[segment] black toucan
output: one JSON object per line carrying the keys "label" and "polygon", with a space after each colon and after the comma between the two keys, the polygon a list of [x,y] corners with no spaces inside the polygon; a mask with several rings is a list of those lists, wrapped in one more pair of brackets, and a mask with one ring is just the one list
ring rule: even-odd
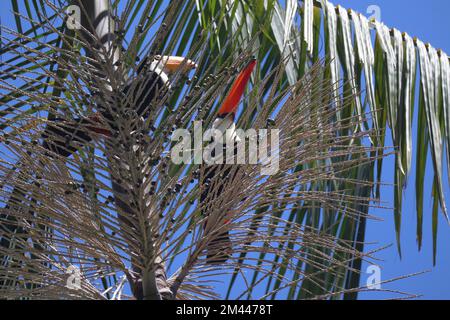
{"label": "black toucan", "polygon": [[[96,137],[106,137],[111,136],[111,132],[107,128],[105,121],[113,119],[111,113],[106,110],[102,110],[101,106],[97,106],[99,113],[83,118],[74,119],[52,118],[48,119],[46,127],[42,135],[42,146],[49,151],[49,156],[52,157],[56,154],[66,158],[76,152],[78,145],[83,145],[89,142]],[[141,116],[145,116],[145,111],[156,97],[157,90],[169,87],[169,75],[175,72],[186,72],[198,66],[192,61],[182,57],[170,56],[159,56],[154,58],[150,63],[148,58],[137,69],[137,79],[125,84],[123,92],[129,95],[135,95],[136,103],[131,103],[130,106],[137,106],[137,111]],[[2,235],[3,231],[7,230],[7,234],[21,234],[20,230],[14,217],[2,213],[0,216],[0,247],[9,248],[12,240]],[[6,209],[19,204],[26,195],[25,191],[17,187],[12,190],[9,200],[7,202]],[[7,263],[9,256],[2,256],[0,260],[1,264]]]}
{"label": "black toucan", "polygon": [[[147,111],[153,99],[157,98],[157,95],[163,93],[169,86],[169,75],[178,71],[183,72],[187,72],[197,66],[194,62],[183,57],[171,56],[156,56],[150,63],[148,58],[142,62],[137,69],[137,77],[125,85],[122,92],[128,97],[128,102],[135,107],[138,115],[145,118],[148,116]],[[98,105],[99,113],[85,118],[80,118],[68,120],[61,118],[56,118],[49,121],[42,135],[43,141],[43,147],[63,157],[68,157],[74,153],[77,149],[77,145],[83,145],[89,142],[94,138],[99,136],[107,137],[112,135],[103,121],[110,122],[110,127],[113,126],[114,112],[118,112],[118,110],[102,108]]]}
{"label": "black toucan", "polygon": [[[236,143],[240,140],[236,134],[235,117],[238,105],[248,83],[253,70],[256,64],[256,59],[252,59],[240,73],[234,82],[228,95],[225,99],[219,110],[216,118],[211,127],[222,132],[222,136],[232,140],[227,143],[234,144],[234,155],[236,155]],[[207,166],[201,179],[203,190],[200,197],[200,201],[203,205],[203,215],[208,216],[208,203],[214,202],[214,197],[222,192],[225,185],[229,185],[235,177],[231,172],[231,165],[221,164]],[[230,258],[232,251],[232,245],[228,230],[221,233],[207,244],[207,263],[214,264],[220,264],[224,263]],[[223,150],[223,158],[225,164],[226,147],[226,143]],[[207,218],[204,227],[206,232],[208,220]],[[232,134],[226,135],[226,130],[230,130]],[[225,217],[224,223],[229,223]],[[212,154],[213,158],[217,155]]]}

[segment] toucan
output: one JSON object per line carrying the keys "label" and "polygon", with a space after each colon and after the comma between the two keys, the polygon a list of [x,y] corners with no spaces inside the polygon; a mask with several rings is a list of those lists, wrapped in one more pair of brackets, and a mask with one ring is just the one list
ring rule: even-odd
{"label": "toucan", "polygon": [[[67,158],[73,154],[80,145],[84,145],[97,137],[112,137],[112,132],[107,128],[114,128],[114,111],[120,111],[113,108],[108,109],[97,104],[98,112],[88,117],[67,120],[59,117],[49,118],[45,129],[42,135],[42,146],[49,151],[49,156],[53,158],[55,154]],[[178,56],[156,56],[151,60],[147,58],[138,66],[136,78],[124,84],[123,92],[128,98],[123,109],[134,107],[138,115],[145,118],[148,114],[148,109],[151,105],[152,100],[158,98],[157,94],[165,92],[170,86],[169,76],[177,72],[186,73],[197,66],[193,61]],[[21,233],[13,217],[6,214],[0,214],[0,246],[9,248],[11,244],[11,239],[1,236],[2,230],[8,230],[8,234]],[[21,201],[24,196],[24,192],[15,187],[8,202],[7,208]],[[0,263],[7,263],[9,256],[3,256]],[[0,279],[0,286],[5,282]]]}
{"label": "toucan", "polygon": [[[56,155],[67,158],[73,154],[80,145],[84,145],[96,137],[107,137],[112,135],[105,122],[111,121],[110,128],[114,118],[110,111],[97,105],[99,112],[88,117],[72,119],[68,120],[60,117],[49,118],[46,126],[42,135],[42,146],[49,151],[48,156],[53,157]],[[141,63],[137,69],[137,77],[124,85],[123,92],[128,95],[135,95],[131,101],[125,108],[133,106],[137,108],[136,112],[141,116],[145,116],[146,111],[151,104],[152,100],[156,98],[156,94],[159,90],[170,87],[169,76],[176,72],[181,72],[185,73],[198,66],[192,61],[183,57],[171,56],[157,56],[151,60],[147,58]],[[11,233],[18,228],[15,224],[7,221],[15,219],[6,214],[0,214],[0,229],[6,229]],[[7,208],[21,202],[25,195],[19,188],[14,188],[7,203]],[[1,230],[0,231],[0,246],[9,248],[11,240],[1,236]]]}
{"label": "toucan", "polygon": [[[239,138],[236,134],[235,120],[237,108],[256,64],[256,60],[254,57],[239,74],[233,83],[230,91],[224,100],[211,127],[220,131],[223,137],[227,137],[233,141],[227,142],[234,144],[234,157],[237,152],[237,145]],[[231,167],[224,164],[205,166],[204,173],[201,178],[202,190],[200,197],[200,201],[202,205],[202,215],[208,217],[208,204],[213,202],[215,196],[223,192],[224,186],[230,184],[236,175],[236,171],[232,174]],[[231,257],[232,247],[228,229],[212,239],[207,245],[206,260],[207,264],[223,264]],[[226,143],[223,150],[223,158],[225,161],[226,149]],[[226,130],[231,130],[231,134],[226,135]],[[205,231],[208,222],[207,218],[204,227]],[[223,222],[230,223],[226,218]],[[217,155],[211,154],[214,158]]]}
{"label": "toucan", "polygon": [[[186,73],[197,66],[193,61],[183,57],[173,56],[155,56],[151,61],[147,58],[137,67],[137,77],[125,84],[122,91],[127,97],[128,106],[122,108],[126,110],[130,104],[134,107],[139,117],[147,118],[148,114],[148,110],[152,100],[156,99],[158,94],[163,94],[166,89],[170,87],[169,75],[179,72]],[[117,109],[98,106],[99,112],[88,117],[69,120],[57,117],[48,122],[43,134],[43,147],[59,155],[67,158],[77,150],[76,144],[83,145],[91,141],[96,137],[106,137],[111,136],[111,132],[108,128],[114,127],[114,112],[120,112]],[[109,122],[109,126],[105,125]]]}

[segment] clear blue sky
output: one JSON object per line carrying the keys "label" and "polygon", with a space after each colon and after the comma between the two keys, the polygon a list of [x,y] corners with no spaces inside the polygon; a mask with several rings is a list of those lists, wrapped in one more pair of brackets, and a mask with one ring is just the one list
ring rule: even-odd
{"label": "clear blue sky", "polygon": [[[419,253],[416,245],[415,230],[416,226],[415,207],[414,175],[410,176],[409,185],[405,192],[402,227],[402,238],[403,260],[399,258],[395,245],[395,236],[392,212],[387,210],[372,210],[372,214],[384,219],[382,222],[369,221],[366,242],[377,242],[371,248],[392,244],[393,246],[379,253],[377,257],[383,260],[379,262],[382,267],[382,281],[400,276],[426,270],[431,270],[427,274],[404,280],[399,281],[384,287],[423,295],[424,299],[450,299],[450,227],[440,215],[438,243],[437,266],[433,267],[432,260],[431,215],[431,180],[434,175],[430,165],[427,169],[424,208],[425,212],[423,249]],[[387,25],[408,33],[412,36],[416,36],[425,42],[430,42],[434,47],[443,49],[450,55],[450,19],[447,15],[450,11],[450,0],[430,0],[426,2],[418,0],[335,0],[332,3],[364,13],[370,5],[378,5],[381,10],[381,20]],[[393,159],[385,162],[383,181],[393,183]],[[6,6],[1,13],[3,24],[14,26],[9,9],[9,1],[3,1]],[[393,202],[393,192],[392,187],[384,187],[382,194],[382,199],[392,206]],[[360,295],[360,298],[387,298],[393,295],[368,293]],[[447,183],[445,192],[447,200],[450,190]],[[362,283],[364,284],[368,276],[362,275]],[[416,131],[412,139],[416,139]],[[363,271],[368,266],[363,265]],[[391,141],[386,142],[392,146]],[[412,172],[416,171],[414,166]]]}

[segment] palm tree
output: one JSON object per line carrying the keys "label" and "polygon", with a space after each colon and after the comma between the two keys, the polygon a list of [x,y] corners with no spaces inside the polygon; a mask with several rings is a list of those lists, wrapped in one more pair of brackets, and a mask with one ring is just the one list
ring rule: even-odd
{"label": "palm tree", "polygon": [[[0,293],[1,298],[182,299],[219,297],[216,282],[228,283],[226,298],[352,299],[358,297],[361,263],[373,255],[364,251],[364,233],[370,207],[377,206],[383,157],[392,153],[396,154],[395,191],[396,234],[400,234],[402,188],[410,169],[412,154],[411,126],[417,66],[420,62],[419,138],[417,142],[417,235],[420,248],[421,237],[424,166],[427,160],[420,156],[430,147],[435,171],[433,222],[440,208],[447,214],[442,192],[443,176],[441,165],[444,147],[450,141],[449,108],[450,69],[447,54],[386,26],[324,0],[286,1],[285,8],[276,1],[156,1],[128,0],[18,1],[12,0],[17,29],[2,28],[3,60],[0,73],[2,96],[2,157],[0,169],[2,191]],[[279,172],[270,176],[260,174],[259,165],[242,165],[216,169],[215,175],[234,178],[207,181],[208,167],[194,164],[175,165],[170,158],[172,132],[178,127],[194,131],[194,120],[201,120],[204,128],[211,127],[222,103],[232,93],[235,78],[253,56],[258,61],[246,94],[235,116],[236,126],[243,129],[279,128]],[[232,249],[229,259],[210,257],[207,249],[221,244],[226,233]],[[169,75],[167,56],[187,56],[179,62]],[[392,134],[396,152],[384,145],[387,132]],[[325,40],[323,53],[320,48],[321,31]],[[66,10],[76,13],[67,18]],[[371,31],[375,29],[374,46]]]}

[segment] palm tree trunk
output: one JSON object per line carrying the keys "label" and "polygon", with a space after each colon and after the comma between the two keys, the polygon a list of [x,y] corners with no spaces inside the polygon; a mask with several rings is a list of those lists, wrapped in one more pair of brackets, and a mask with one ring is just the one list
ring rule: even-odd
{"label": "palm tree trunk", "polygon": [[[82,18],[82,26],[93,34],[101,43],[106,52],[109,56],[104,58],[108,63],[112,63],[111,70],[115,70],[114,64],[119,58],[119,53],[118,48],[113,48],[113,40],[115,37],[115,27],[110,10],[110,4],[108,0],[74,0],[81,4]],[[153,261],[149,258],[139,264],[135,257],[131,259],[132,268],[132,274],[128,276],[135,299],[160,300],[163,298],[170,298],[171,295],[164,288],[168,288],[165,270],[162,260],[157,258]],[[107,151],[113,190],[116,208],[118,209],[119,218],[124,228],[133,228],[131,221],[137,221],[136,213],[132,208],[132,202],[136,203],[140,199],[133,199],[128,191],[135,187],[129,183],[124,182],[120,171],[124,172],[139,171],[139,168],[130,168],[128,164],[121,161],[121,152],[113,147],[116,143],[107,144]],[[154,257],[152,240],[148,240],[144,246],[144,251],[146,256]],[[120,144],[120,136],[111,138]],[[89,56],[93,57],[95,55],[86,47]],[[92,47],[99,44],[91,41]],[[144,265],[143,271],[138,265]],[[112,87],[106,90],[113,91]],[[127,239],[132,242],[135,239]],[[160,292],[164,292],[163,297]],[[101,72],[105,70],[104,66]],[[89,35],[86,39],[90,39]],[[145,237],[148,239],[153,237]]]}

